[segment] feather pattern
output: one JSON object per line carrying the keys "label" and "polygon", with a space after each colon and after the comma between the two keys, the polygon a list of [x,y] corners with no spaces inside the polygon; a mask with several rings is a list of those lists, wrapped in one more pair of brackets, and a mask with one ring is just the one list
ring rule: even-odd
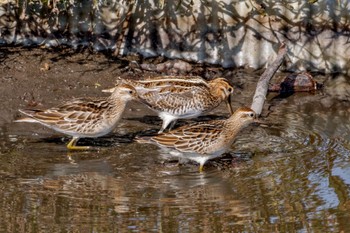
{"label": "feather pattern", "polygon": [[140,97],[147,106],[158,113],[159,117],[163,120],[163,124],[160,133],[173,121],[179,119],[196,117],[217,107],[221,102],[226,101],[228,104],[229,109],[232,115],[232,109],[230,103],[230,96],[233,92],[232,86],[223,78],[217,78],[210,81],[207,81],[197,76],[167,76],[163,77],[157,77],[144,80],[120,80],[119,83],[126,83],[133,86],[137,90]]}
{"label": "feather pattern", "polygon": [[240,130],[254,122],[255,116],[254,111],[246,107],[242,107],[237,109],[231,117],[226,120],[215,120],[207,122],[199,122],[191,124],[151,137],[140,138],[136,141],[147,143],[155,144],[170,151],[174,150],[181,153],[177,153],[178,156],[194,160],[200,163],[200,171],[207,160],[218,156],[228,150],[234,141]]}
{"label": "feather pattern", "polygon": [[127,103],[129,101],[133,99],[139,99],[136,91],[132,86],[125,84],[121,84],[115,88],[114,92],[108,98],[88,98],[76,99],[46,110],[35,110],[37,109],[20,110],[20,112],[27,116],[16,121],[19,122],[36,122],[62,133],[73,136],[73,138],[77,139],[81,137],[97,137],[102,136],[112,131],[121,117]]}
{"label": "feather pattern", "polygon": [[169,131],[168,133],[164,133],[153,137],[152,140],[156,143],[161,146],[165,145],[176,149],[182,152],[193,152],[201,154],[210,154],[214,148],[212,146],[220,142],[220,134],[226,122],[221,120],[222,121],[214,121],[202,123],[196,123],[184,126],[174,130]]}

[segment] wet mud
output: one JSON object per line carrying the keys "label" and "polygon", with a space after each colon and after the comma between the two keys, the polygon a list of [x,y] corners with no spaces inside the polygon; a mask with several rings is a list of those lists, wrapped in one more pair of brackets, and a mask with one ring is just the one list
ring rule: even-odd
{"label": "wet mud", "polygon": [[[316,81],[325,85],[323,90],[311,93],[294,93],[286,97],[272,92],[267,97],[262,116],[266,124],[259,126],[252,126],[242,131],[229,152],[221,157],[207,162],[202,173],[198,173],[198,164],[188,161],[182,161],[163,153],[157,146],[134,143],[135,136],[156,134],[162,122],[151,110],[136,102],[129,104],[122,119],[113,133],[96,139],[80,139],[79,145],[93,145],[96,149],[89,151],[67,152],[66,145],[70,138],[36,124],[12,123],[19,115],[18,109],[51,107],[73,98],[81,97],[106,96],[101,90],[113,86],[116,78],[139,78],[151,76],[166,75],[166,71],[147,71],[133,68],[129,63],[154,64],[166,62],[163,58],[145,59],[135,56],[115,58],[103,53],[93,53],[87,50],[73,51],[69,49],[53,50],[34,48],[0,47],[0,96],[2,106],[0,116],[0,232],[149,232],[267,232],[276,231],[285,232],[308,231],[323,232],[334,231],[339,232],[349,230],[348,215],[350,208],[350,127],[348,123],[350,117],[349,90],[348,78],[344,76],[328,76],[313,74]],[[235,88],[233,108],[250,105],[261,70],[233,69],[191,64],[194,69],[177,73],[187,75],[200,75],[208,79],[219,76],[227,78]],[[207,114],[195,119],[178,121],[177,126],[190,122],[227,118],[229,114],[224,104]],[[284,74],[276,74],[283,78]]]}

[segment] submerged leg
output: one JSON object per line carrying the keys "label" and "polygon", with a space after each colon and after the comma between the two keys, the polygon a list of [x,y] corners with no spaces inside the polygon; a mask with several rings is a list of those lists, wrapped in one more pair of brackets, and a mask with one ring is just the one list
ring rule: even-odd
{"label": "submerged leg", "polygon": [[76,144],[79,139],[78,137],[73,137],[71,141],[67,144],[67,148],[70,150],[87,150],[91,148],[88,146],[76,146]]}

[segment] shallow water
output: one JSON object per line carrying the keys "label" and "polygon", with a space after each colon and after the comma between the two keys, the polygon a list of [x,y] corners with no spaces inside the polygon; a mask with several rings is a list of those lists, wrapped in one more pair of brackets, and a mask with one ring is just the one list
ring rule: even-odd
{"label": "shallow water", "polygon": [[[298,93],[285,98],[279,98],[274,94],[269,95],[263,115],[267,125],[251,127],[243,131],[232,147],[230,154],[206,163],[204,173],[199,173],[197,164],[189,162],[179,164],[175,158],[163,157],[156,146],[139,144],[132,141],[135,135],[153,133],[159,129],[161,123],[149,110],[138,104],[131,104],[114,134],[93,140],[80,140],[80,144],[94,144],[99,150],[67,153],[65,146],[69,139],[38,125],[14,123],[2,125],[0,129],[0,232],[111,232],[115,231],[140,232],[339,232],[350,229],[350,149],[349,102],[338,100],[345,96],[332,86],[335,80],[328,80],[326,90],[313,94]],[[249,103],[255,87],[256,77],[245,77],[245,80],[233,80],[238,83],[243,82],[243,90],[238,89],[233,108]],[[207,117],[201,120],[228,115],[225,106],[220,106]],[[327,77],[317,77],[323,82]]]}

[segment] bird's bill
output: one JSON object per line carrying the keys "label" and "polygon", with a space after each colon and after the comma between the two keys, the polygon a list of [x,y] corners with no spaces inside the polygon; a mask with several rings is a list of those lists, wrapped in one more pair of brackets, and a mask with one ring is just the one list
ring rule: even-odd
{"label": "bird's bill", "polygon": [[102,92],[109,93],[113,93],[115,89],[115,87],[111,88],[102,90]]}
{"label": "bird's bill", "polygon": [[135,100],[141,103],[146,105],[146,106],[150,107],[150,105],[148,101],[140,96],[139,94]]}
{"label": "bird's bill", "polygon": [[256,117],[253,122],[253,125],[265,127],[268,127],[269,123],[261,119],[259,119]]}
{"label": "bird's bill", "polygon": [[229,95],[226,101],[226,104],[231,115],[234,113],[231,103],[232,99],[231,100],[231,95]]}

